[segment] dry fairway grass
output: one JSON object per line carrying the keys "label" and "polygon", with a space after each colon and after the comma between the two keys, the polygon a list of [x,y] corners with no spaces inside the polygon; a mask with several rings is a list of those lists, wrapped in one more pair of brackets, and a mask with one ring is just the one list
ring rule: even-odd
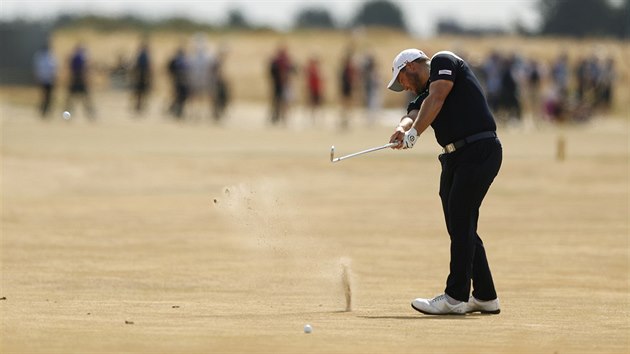
{"label": "dry fairway grass", "polygon": [[[448,243],[437,193],[439,170],[436,145],[430,132],[413,151],[384,151],[332,165],[327,158],[332,143],[341,155],[384,142],[399,114],[388,114],[389,125],[355,128],[345,135],[337,132],[327,123],[310,130],[303,120],[281,130],[264,126],[265,107],[237,106],[224,127],[203,123],[174,124],[157,114],[137,121],[128,116],[120,103],[126,96],[110,95],[99,99],[102,120],[92,125],[77,113],[69,123],[58,117],[46,123],[35,118],[30,107],[2,104],[2,226],[0,312],[2,352],[198,352],[507,353],[627,353],[629,349],[628,266],[628,123],[624,120],[608,120],[566,128],[567,160],[559,164],[554,157],[558,131],[548,126],[536,131],[500,130],[505,152],[504,166],[482,208],[480,232],[486,243],[502,305],[499,316],[431,317],[414,312],[409,305],[411,298],[441,293],[448,269]],[[350,261],[354,311],[345,313],[340,264]],[[243,116],[252,119],[244,130],[237,127]],[[312,335],[302,333],[306,322],[314,327]]]}

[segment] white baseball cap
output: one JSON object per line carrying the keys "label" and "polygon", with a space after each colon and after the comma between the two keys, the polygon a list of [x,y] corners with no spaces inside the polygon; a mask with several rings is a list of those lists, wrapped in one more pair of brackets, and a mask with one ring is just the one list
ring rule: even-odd
{"label": "white baseball cap", "polygon": [[408,63],[412,62],[417,59],[422,58],[429,59],[425,53],[418,49],[410,48],[412,49],[406,49],[399,53],[395,58],[393,62],[392,69],[393,76],[391,80],[388,85],[389,89],[394,91],[399,92],[404,90],[403,86],[399,83],[397,79],[401,69],[405,67]]}

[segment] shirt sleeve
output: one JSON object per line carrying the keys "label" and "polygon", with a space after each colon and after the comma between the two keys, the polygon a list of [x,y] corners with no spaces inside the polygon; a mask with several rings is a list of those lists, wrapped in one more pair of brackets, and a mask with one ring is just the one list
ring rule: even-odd
{"label": "shirt sleeve", "polygon": [[455,81],[457,70],[458,65],[457,58],[451,55],[447,54],[440,54],[435,56],[431,59],[430,80],[432,82],[439,80]]}

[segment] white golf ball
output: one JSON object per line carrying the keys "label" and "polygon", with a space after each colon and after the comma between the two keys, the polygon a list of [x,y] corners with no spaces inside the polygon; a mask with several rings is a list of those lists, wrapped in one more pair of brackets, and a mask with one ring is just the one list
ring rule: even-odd
{"label": "white golf ball", "polygon": [[308,334],[312,332],[312,326],[310,324],[306,324],[304,327],[304,333],[307,333]]}
{"label": "white golf ball", "polygon": [[70,112],[66,111],[64,111],[63,114],[63,118],[67,120],[68,120],[72,117],[71,116]]}

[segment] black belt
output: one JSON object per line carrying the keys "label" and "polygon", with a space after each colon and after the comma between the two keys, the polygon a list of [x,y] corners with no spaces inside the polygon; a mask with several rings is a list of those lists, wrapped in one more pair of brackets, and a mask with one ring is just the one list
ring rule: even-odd
{"label": "black belt", "polygon": [[467,145],[480,140],[485,139],[492,138],[496,138],[497,136],[495,131],[488,131],[475,134],[455,142],[448,144],[443,147],[443,153],[451,153]]}

